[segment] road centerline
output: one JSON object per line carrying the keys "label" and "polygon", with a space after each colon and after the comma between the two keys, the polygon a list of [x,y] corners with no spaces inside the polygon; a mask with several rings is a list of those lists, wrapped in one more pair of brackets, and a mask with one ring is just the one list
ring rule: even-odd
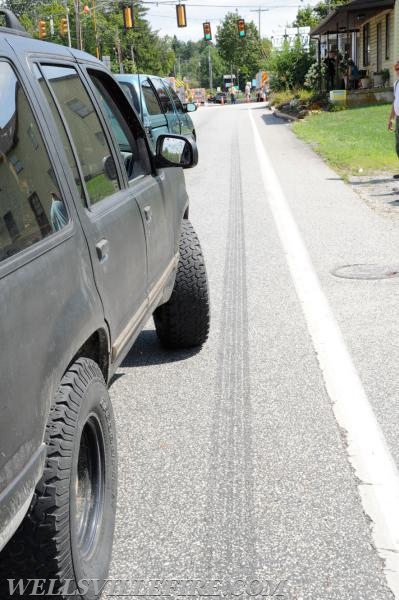
{"label": "road centerline", "polygon": [[384,563],[384,570],[388,583],[397,599],[399,596],[399,474],[382,432],[374,414],[337,322],[321,287],[309,256],[255,123],[251,109],[248,112],[252,127],[256,152],[259,162],[266,197],[272,213],[296,291],[318,359],[326,389],[332,403],[333,412],[340,427],[345,430],[348,457],[360,482],[358,487],[364,510],[372,522],[372,535],[378,552]]}

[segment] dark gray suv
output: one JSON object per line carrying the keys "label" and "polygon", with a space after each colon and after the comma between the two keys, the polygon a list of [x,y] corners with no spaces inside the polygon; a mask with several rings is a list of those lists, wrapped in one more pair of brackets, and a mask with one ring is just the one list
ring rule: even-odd
{"label": "dark gray suv", "polygon": [[0,334],[3,346],[0,362],[1,392],[0,415],[0,599],[35,594],[58,598],[81,597],[90,600],[97,598],[108,569],[112,545],[117,485],[116,433],[107,385],[151,313],[162,345],[173,349],[201,345],[206,341],[209,328],[209,308],[206,272],[199,242],[188,220],[189,206],[182,168],[195,166],[198,157],[194,141],[172,134],[158,136],[155,154],[150,150],[143,125],[118,84],[101,62],[82,52],[29,38],[10,12],[0,9],[4,22],[0,30]]}

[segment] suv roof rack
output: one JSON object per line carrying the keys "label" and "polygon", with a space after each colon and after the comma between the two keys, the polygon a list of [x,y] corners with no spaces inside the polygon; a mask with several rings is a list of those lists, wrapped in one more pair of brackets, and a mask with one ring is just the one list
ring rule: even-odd
{"label": "suv roof rack", "polygon": [[[0,8],[0,15],[4,15],[5,19],[5,28],[7,29],[11,29],[22,34],[28,35],[25,28],[21,24],[19,20],[11,10],[3,8]],[[2,26],[1,29],[4,29]]]}

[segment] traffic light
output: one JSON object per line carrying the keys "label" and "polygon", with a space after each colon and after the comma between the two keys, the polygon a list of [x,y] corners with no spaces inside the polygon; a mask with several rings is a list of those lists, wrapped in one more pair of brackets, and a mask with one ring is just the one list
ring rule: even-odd
{"label": "traffic light", "polygon": [[237,24],[238,34],[240,38],[244,38],[246,35],[245,27],[245,23],[244,19],[239,19],[237,22]]}
{"label": "traffic light", "polygon": [[68,21],[66,17],[62,17],[60,21],[60,31],[61,35],[67,35],[68,33]]}
{"label": "traffic light", "polygon": [[187,25],[186,16],[185,5],[183,4],[176,5],[177,26],[180,27],[186,27]]}
{"label": "traffic light", "polygon": [[124,28],[127,29],[132,29],[134,26],[134,21],[133,6],[134,5],[130,4],[128,5],[124,5],[123,8],[123,12]]}
{"label": "traffic light", "polygon": [[39,38],[42,39],[46,38],[47,34],[46,25],[46,21],[43,20],[39,20],[38,22],[38,26]]}
{"label": "traffic light", "polygon": [[203,24],[203,28],[204,40],[208,41],[212,40],[212,38],[211,27],[210,22],[204,22]]}

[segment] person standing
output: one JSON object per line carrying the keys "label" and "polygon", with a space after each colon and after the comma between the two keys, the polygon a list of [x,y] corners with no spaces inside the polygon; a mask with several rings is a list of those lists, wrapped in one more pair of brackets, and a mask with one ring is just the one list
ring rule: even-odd
{"label": "person standing", "polygon": [[[397,79],[396,80],[393,88],[394,94],[394,98],[389,118],[388,125],[388,130],[390,131],[395,130],[395,147],[398,158],[399,158],[399,85],[399,60],[395,63],[394,67]],[[399,179],[399,173],[392,176],[395,179]],[[392,125],[395,120],[395,127]]]}
{"label": "person standing", "polygon": [[236,91],[233,85],[232,85],[230,89],[230,94],[231,104],[235,104],[236,100]]}
{"label": "person standing", "polygon": [[335,53],[331,51],[327,54],[329,55],[324,59],[324,63],[326,68],[327,92],[335,88],[335,77],[336,71],[335,66],[336,60]]}
{"label": "person standing", "polygon": [[53,231],[58,231],[67,225],[69,221],[67,212],[65,206],[64,202],[60,199],[59,195],[54,191],[50,193],[52,200],[50,211],[50,217]]}
{"label": "person standing", "polygon": [[245,87],[245,100],[247,103],[250,102],[250,93],[251,89],[250,84],[248,81]]}

